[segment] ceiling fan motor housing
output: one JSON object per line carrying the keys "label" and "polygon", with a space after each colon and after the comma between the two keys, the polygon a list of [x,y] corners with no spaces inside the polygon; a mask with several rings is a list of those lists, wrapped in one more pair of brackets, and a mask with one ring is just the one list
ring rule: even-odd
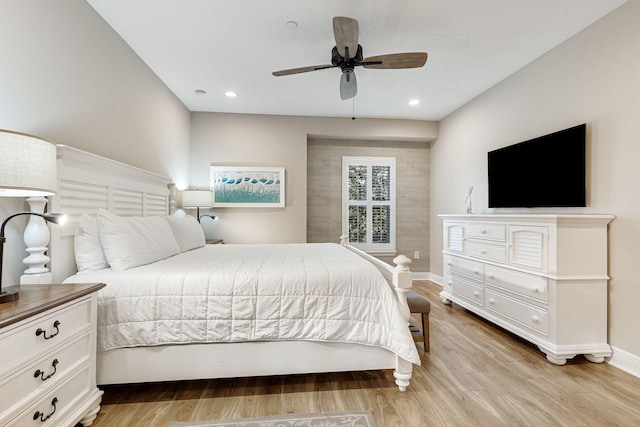
{"label": "ceiling fan motor housing", "polygon": [[[362,47],[359,43],[356,53],[353,57],[349,58],[342,57],[338,52],[338,48],[334,46],[332,50],[332,54],[331,63],[335,66],[340,67],[343,73],[348,72],[353,72],[354,67],[362,64],[363,58]],[[345,54],[351,56],[347,46],[345,47]]]}

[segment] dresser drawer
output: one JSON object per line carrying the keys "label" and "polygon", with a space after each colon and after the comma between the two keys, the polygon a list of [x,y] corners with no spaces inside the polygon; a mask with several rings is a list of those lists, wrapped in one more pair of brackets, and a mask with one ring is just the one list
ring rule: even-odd
{"label": "dresser drawer", "polygon": [[495,241],[504,243],[506,240],[506,226],[503,224],[492,224],[472,223],[468,223],[467,226],[467,237],[471,238]]}
{"label": "dresser drawer", "polygon": [[481,285],[479,286],[473,282],[465,279],[456,275],[452,275],[451,278],[453,293],[478,306],[481,307],[484,305],[484,291]]}
{"label": "dresser drawer", "polygon": [[[12,420],[8,422],[7,426],[40,426],[44,425],[59,426],[63,426],[69,422],[64,418],[69,414],[68,410],[73,409],[75,404],[81,399],[85,398],[89,393],[91,388],[91,372],[90,365],[85,365],[83,368],[67,381],[55,389],[47,393],[25,411]],[[47,422],[42,422],[43,418]]]}
{"label": "dresser drawer", "polygon": [[506,249],[504,245],[498,245],[484,244],[477,242],[472,242],[468,241],[467,244],[467,254],[470,256],[503,263],[506,262]]}
{"label": "dresser drawer", "polygon": [[531,298],[548,304],[548,282],[546,278],[497,267],[490,265],[485,265],[485,277],[486,283],[499,287],[526,297]]}
{"label": "dresser drawer", "polygon": [[89,363],[91,351],[91,335],[87,333],[47,355],[41,358],[15,374],[5,379],[0,381],[0,413],[4,412],[13,406],[20,406],[25,398],[45,387],[54,386],[72,373],[74,369],[83,364]]}
{"label": "dresser drawer", "polygon": [[449,255],[444,255],[443,259],[446,267],[444,268],[456,273],[465,275],[481,281],[483,280],[484,268],[483,264],[480,262],[471,260],[464,258],[457,257]]}
{"label": "dresser drawer", "polygon": [[32,360],[36,355],[46,353],[65,342],[83,329],[91,329],[91,309],[90,298],[77,302],[46,313],[45,315],[36,316],[25,323],[19,323],[14,327],[6,328],[0,335],[0,340],[2,344],[2,351],[0,351],[0,378],[5,371],[11,371],[23,366],[25,360]]}
{"label": "dresser drawer", "polygon": [[527,327],[527,328],[544,335],[548,335],[548,310],[530,305],[504,295],[492,291],[488,289],[486,291],[486,308],[509,319]]}

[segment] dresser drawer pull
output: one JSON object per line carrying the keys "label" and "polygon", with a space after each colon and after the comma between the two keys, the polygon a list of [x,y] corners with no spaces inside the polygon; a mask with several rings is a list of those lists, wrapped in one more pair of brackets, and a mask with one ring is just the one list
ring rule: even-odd
{"label": "dresser drawer pull", "polygon": [[537,324],[539,322],[539,318],[538,317],[534,315],[535,316],[531,316],[531,320],[532,322]]}
{"label": "dresser drawer pull", "polygon": [[56,332],[51,335],[47,336],[47,335],[46,331],[45,331],[40,328],[38,328],[36,332],[36,336],[44,335],[43,336],[45,340],[47,340],[52,338],[59,334],[60,330],[59,329],[60,323],[57,319],[53,324],[53,326],[56,330]]}
{"label": "dresser drawer pull", "polygon": [[495,304],[495,300],[492,298],[491,298],[488,300],[489,304],[493,305]]}
{"label": "dresser drawer pull", "polygon": [[42,381],[45,381],[52,377],[56,372],[58,363],[59,363],[58,359],[54,359],[52,363],[53,370],[54,371],[45,377],[45,375],[44,371],[40,371],[39,369],[34,372],[34,378],[40,377]]}
{"label": "dresser drawer pull", "polygon": [[477,291],[474,291],[473,294],[475,297],[479,297],[480,295],[481,294]]}
{"label": "dresser drawer pull", "polygon": [[50,418],[56,411],[56,406],[58,402],[58,398],[54,397],[51,403],[52,407],[53,405],[53,410],[50,414],[45,417],[43,412],[36,411],[33,416],[33,421],[40,419],[40,422],[44,422]]}

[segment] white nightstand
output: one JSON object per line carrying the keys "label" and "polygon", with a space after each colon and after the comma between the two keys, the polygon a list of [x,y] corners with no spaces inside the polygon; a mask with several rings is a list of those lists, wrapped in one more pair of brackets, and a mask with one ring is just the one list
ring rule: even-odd
{"label": "white nightstand", "polygon": [[102,393],[96,386],[96,343],[97,293],[105,284],[56,284],[51,285],[27,285],[19,287],[20,296],[18,300],[0,305],[0,398],[0,425],[40,425],[46,421],[47,425],[73,426],[79,422],[86,426],[91,424],[99,412]]}

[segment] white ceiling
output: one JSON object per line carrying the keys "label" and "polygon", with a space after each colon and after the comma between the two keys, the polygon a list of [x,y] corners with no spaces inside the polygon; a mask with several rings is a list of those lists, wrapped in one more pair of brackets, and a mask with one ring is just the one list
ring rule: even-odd
{"label": "white ceiling", "polygon": [[[96,10],[191,111],[351,117],[353,108],[357,117],[398,118],[440,120],[470,100],[619,6],[627,0],[266,0],[87,0]],[[339,95],[340,70],[336,68],[282,77],[273,77],[271,71],[330,63],[330,52],[335,43],[332,30],[332,16],[348,16],[359,20],[360,42],[365,57],[398,52],[425,51],[429,54],[425,67],[417,69],[387,70],[356,69],[358,93],[354,100],[341,101]],[[228,98],[223,94],[229,90],[237,92],[237,98]],[[415,98],[422,102],[417,106],[409,106],[408,101]],[[206,90],[207,96],[196,96],[195,90]],[[287,24],[288,20],[298,22],[294,30]]]}

